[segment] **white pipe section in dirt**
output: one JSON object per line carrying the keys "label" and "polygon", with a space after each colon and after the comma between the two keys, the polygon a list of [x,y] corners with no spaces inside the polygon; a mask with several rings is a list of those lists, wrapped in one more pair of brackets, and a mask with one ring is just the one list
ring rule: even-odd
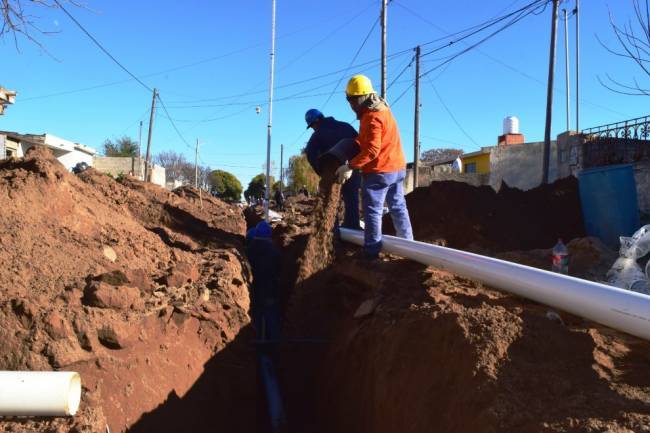
{"label": "white pipe section in dirt", "polygon": [[73,416],[77,411],[80,403],[81,393],[81,381],[80,376],[77,372],[25,371],[0,371],[0,416]]}
{"label": "white pipe section in dirt", "polygon": [[[414,260],[423,264],[437,267],[465,277],[480,281],[489,286],[509,292],[568,312],[650,341],[650,296],[617,288],[602,284],[462,251],[416,241],[412,241],[385,235],[383,239],[383,251]],[[342,240],[363,246],[363,231],[340,228]]]}

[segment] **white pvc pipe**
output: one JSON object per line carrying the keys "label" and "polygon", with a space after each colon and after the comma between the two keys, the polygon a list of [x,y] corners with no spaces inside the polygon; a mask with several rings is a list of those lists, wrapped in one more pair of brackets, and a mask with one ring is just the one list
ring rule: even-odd
{"label": "white pvc pipe", "polygon": [[0,416],[73,416],[77,411],[80,403],[81,393],[81,382],[80,375],[75,372],[46,372],[24,371],[0,371]]}
{"label": "white pvc pipe", "polygon": [[[462,251],[416,241],[411,241],[391,236],[383,235],[383,251],[447,270],[453,273],[480,281],[488,285],[574,314],[644,339],[650,340],[650,296],[617,288],[602,284]],[[340,228],[342,240],[363,246],[363,231]]]}

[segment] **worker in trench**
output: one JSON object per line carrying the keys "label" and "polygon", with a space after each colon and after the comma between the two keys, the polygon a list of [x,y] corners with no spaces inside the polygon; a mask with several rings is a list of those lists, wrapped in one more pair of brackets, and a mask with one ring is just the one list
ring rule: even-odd
{"label": "worker in trench", "polygon": [[[358,145],[353,141],[358,135],[354,127],[346,122],[339,121],[331,117],[326,117],[317,109],[309,109],[304,116],[308,128],[312,128],[313,132],[305,149],[307,159],[312,168],[321,178],[331,173],[326,173],[328,164],[322,157],[331,153],[337,144],[346,139],[356,148],[352,150],[355,155],[358,151]],[[361,179],[359,171],[354,171],[346,183],[342,186],[341,191],[345,209],[342,227],[353,229],[360,229],[359,216],[359,194]]]}
{"label": "worker in trench", "polygon": [[346,88],[346,98],[360,122],[360,130],[356,141],[360,149],[358,154],[336,170],[336,175],[340,183],[351,180],[354,170],[362,170],[362,200],[365,226],[364,233],[364,257],[371,260],[377,259],[382,246],[382,220],[384,205],[386,202],[398,237],[413,240],[413,235],[403,188],[406,171],[406,163],[396,121],[386,101],[375,92],[369,78],[363,75],[355,75],[349,81]]}
{"label": "worker in trench", "polygon": [[259,340],[278,340],[281,336],[281,314],[279,304],[280,286],[279,279],[281,267],[281,257],[279,251],[272,241],[272,228],[266,221],[262,221],[254,228],[248,230],[246,237],[246,253],[252,269],[253,278],[251,302],[252,320],[258,336]]}

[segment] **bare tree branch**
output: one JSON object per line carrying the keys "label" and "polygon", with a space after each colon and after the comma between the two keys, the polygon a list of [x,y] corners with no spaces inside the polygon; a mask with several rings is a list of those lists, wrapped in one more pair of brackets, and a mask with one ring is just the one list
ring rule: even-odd
{"label": "bare tree branch", "polygon": [[[23,38],[37,46],[49,55],[51,55],[45,48],[38,38],[38,36],[48,35],[60,32],[56,30],[48,30],[41,28],[38,24],[39,17],[28,12],[27,3],[31,8],[38,7],[55,9],[59,7],[54,2],[47,0],[0,0],[0,15],[2,19],[2,24],[0,27],[0,39],[4,37],[9,37],[13,39],[16,50],[20,51],[19,43],[19,39]],[[75,0],[63,0],[75,6],[85,8],[85,6]]]}
{"label": "bare tree branch", "polygon": [[[632,0],[636,23],[641,30],[637,30],[634,23],[631,18],[621,26],[617,25],[611,12],[609,12],[610,25],[617,40],[620,50],[614,50],[604,43],[597,37],[598,41],[610,54],[633,61],[641,70],[646,76],[650,78],[650,7],[649,0],[645,0],[643,7],[640,0]],[[599,83],[609,90],[621,94],[639,96],[650,96],[650,89],[645,88],[640,85],[636,77],[632,77],[632,85],[623,84],[619,81],[614,79],[607,74],[608,84],[598,76]]]}

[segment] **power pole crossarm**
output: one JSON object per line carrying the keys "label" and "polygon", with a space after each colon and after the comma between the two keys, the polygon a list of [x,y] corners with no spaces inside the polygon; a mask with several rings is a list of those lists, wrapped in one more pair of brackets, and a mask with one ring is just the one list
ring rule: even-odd
{"label": "power pole crossarm", "polygon": [[151,174],[151,169],[150,165],[151,161],[151,146],[153,127],[154,120],[155,114],[155,108],[157,96],[157,89],[154,88],[153,91],[152,103],[150,117],[147,145],[145,161],[145,169],[144,182],[150,182]]}
{"label": "power pole crossarm", "polygon": [[547,93],[546,121],[543,151],[542,172],[542,184],[547,184],[549,179],[549,171],[551,136],[552,114],[554,79],[554,75],[556,56],[557,32],[559,0],[553,0],[552,21],[549,60],[549,69]]}

